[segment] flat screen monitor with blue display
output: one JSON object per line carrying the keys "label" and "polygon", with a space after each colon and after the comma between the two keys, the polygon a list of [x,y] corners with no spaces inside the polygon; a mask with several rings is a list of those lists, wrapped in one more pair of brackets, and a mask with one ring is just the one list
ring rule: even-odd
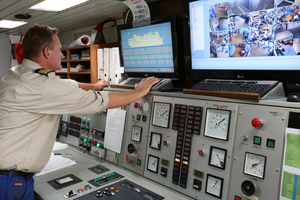
{"label": "flat screen monitor with blue display", "polygon": [[191,42],[191,66],[192,70],[265,70],[269,71],[284,70],[290,71],[295,70],[300,70],[300,5],[294,2],[298,1],[264,0],[202,0],[189,3],[190,32]]}
{"label": "flat screen monitor with blue display", "polygon": [[132,24],[126,24],[117,26],[120,54],[120,60],[121,64],[124,68],[124,72],[123,77],[140,77],[155,76],[159,78],[178,78],[177,65],[177,46],[176,35],[175,16],[167,16],[151,20],[151,25],[136,27],[132,27]]}

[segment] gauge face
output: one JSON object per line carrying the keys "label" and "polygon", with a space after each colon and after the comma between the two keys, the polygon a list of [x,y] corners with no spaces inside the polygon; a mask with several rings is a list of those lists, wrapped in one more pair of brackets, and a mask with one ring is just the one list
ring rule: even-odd
{"label": "gauge face", "polygon": [[246,153],[245,158],[244,173],[250,175],[260,178],[264,179],[265,167],[266,161],[266,157],[261,155],[251,153],[247,152]]}
{"label": "gauge face", "polygon": [[159,158],[155,156],[149,154],[148,157],[148,163],[147,168],[148,170],[156,173],[158,172],[158,168]]}
{"label": "gauge face", "polygon": [[162,134],[151,132],[150,147],[156,149],[160,150],[161,146]]}
{"label": "gauge face", "polygon": [[142,131],[142,127],[137,126],[133,126],[132,129],[132,137],[131,139],[135,141],[140,142],[141,140]]}
{"label": "gauge face", "polygon": [[231,111],[227,110],[209,109],[207,109],[206,121],[205,128],[204,136],[215,138],[223,140],[228,140],[228,136],[230,119],[230,115]]}
{"label": "gauge face", "polygon": [[208,174],[207,174],[206,191],[204,191],[208,194],[212,195],[221,199],[222,197],[223,178],[218,177]]}
{"label": "gauge face", "polygon": [[170,127],[169,126],[169,120],[171,104],[167,103],[163,103],[155,102],[154,105],[154,109],[153,120],[152,124],[158,126],[166,128]]}
{"label": "gauge face", "polygon": [[226,156],[227,150],[215,147],[213,147],[211,146],[210,152],[209,165],[220,168],[221,169],[225,169],[226,160]]}

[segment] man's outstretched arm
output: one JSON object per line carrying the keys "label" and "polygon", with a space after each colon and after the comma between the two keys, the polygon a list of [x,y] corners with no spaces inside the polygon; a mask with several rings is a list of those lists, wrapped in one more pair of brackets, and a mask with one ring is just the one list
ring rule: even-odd
{"label": "man's outstretched arm", "polygon": [[109,95],[109,102],[107,108],[107,109],[121,107],[131,103],[135,101],[148,94],[152,86],[153,85],[159,81],[157,78],[153,77],[150,77],[143,79],[141,82],[135,85],[135,91],[125,92],[120,93],[116,93],[110,92]]}

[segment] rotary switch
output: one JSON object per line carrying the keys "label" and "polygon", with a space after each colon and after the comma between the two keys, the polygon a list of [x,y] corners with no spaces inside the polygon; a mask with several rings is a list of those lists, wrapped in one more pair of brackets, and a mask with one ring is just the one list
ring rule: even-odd
{"label": "rotary switch", "polygon": [[257,190],[257,188],[256,184],[251,181],[247,180],[246,180],[242,183],[241,187],[242,191],[245,195],[250,196],[254,194]]}
{"label": "rotary switch", "polygon": [[129,144],[127,148],[128,152],[131,154],[137,150],[137,147],[132,144]]}

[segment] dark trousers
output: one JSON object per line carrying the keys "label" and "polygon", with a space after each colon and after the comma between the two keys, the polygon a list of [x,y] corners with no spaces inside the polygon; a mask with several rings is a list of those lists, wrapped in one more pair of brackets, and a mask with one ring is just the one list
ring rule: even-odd
{"label": "dark trousers", "polygon": [[4,175],[0,174],[0,200],[34,200],[34,181],[32,175],[31,178],[30,178],[22,176],[12,176],[13,170],[9,170],[9,175]]}

